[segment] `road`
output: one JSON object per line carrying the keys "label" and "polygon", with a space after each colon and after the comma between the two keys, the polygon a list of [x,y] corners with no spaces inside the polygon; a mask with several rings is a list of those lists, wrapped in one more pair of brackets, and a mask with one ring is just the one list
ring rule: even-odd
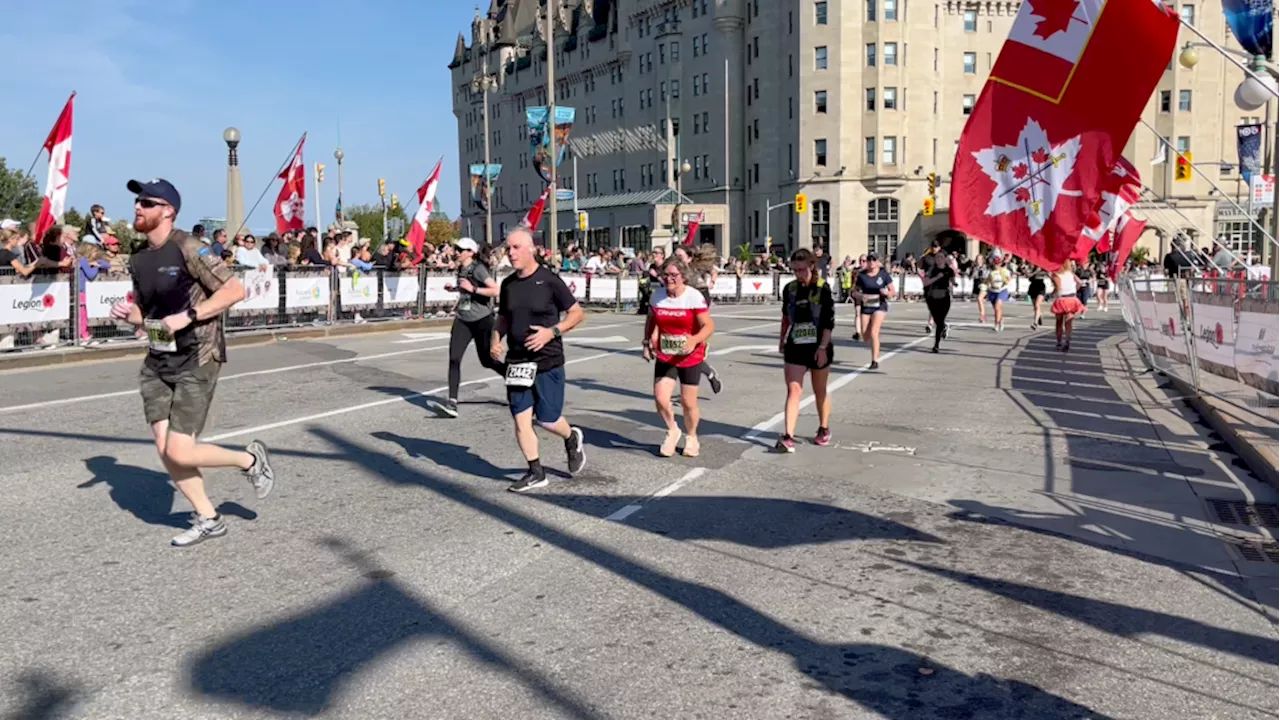
{"label": "road", "polygon": [[[262,502],[235,472],[210,472],[210,494],[231,520],[228,536],[185,551],[168,546],[190,510],[162,474],[141,416],[134,359],[0,374],[0,717],[31,718],[808,718],[1259,718],[1277,716],[1276,565],[1245,562],[1222,541],[1232,531],[1208,518],[1205,497],[1276,498],[1134,364],[1117,314],[1086,318],[1070,355],[1054,352],[1052,333],[1028,331],[1026,305],[1013,306],[1004,334],[977,325],[973,305],[957,305],[955,334],[941,355],[928,354],[921,304],[897,304],[886,327],[883,367],[867,372],[868,351],[847,338],[854,314],[841,308],[831,448],[802,444],[794,456],[771,454],[784,394],[776,346],[777,306],[719,306],[712,358],[726,380],[722,395],[703,390],[702,457],[657,457],[662,431],[649,394],[652,369],[638,357],[641,317],[596,314],[570,338],[568,418],[585,429],[590,463],[581,475],[521,497],[504,490],[523,470],[499,384],[468,357],[461,419],[441,419],[429,410],[446,377],[445,341],[433,333],[395,333],[233,348],[205,437],[232,446],[258,436],[273,448],[280,483]],[[544,438],[544,463],[559,474],[563,449]],[[801,434],[813,434],[812,406],[801,418]]]}

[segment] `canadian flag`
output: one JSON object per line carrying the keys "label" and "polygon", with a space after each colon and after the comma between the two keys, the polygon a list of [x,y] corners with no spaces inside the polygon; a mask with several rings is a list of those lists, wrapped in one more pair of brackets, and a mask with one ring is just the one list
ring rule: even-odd
{"label": "canadian flag", "polygon": [[1147,226],[1147,222],[1133,217],[1130,212],[1126,211],[1118,221],[1113,233],[1112,247],[1108,255],[1107,274],[1115,282],[1138,241]]}
{"label": "canadian flag", "polygon": [[292,163],[278,177],[285,181],[275,203],[274,212],[277,232],[282,234],[288,231],[296,231],[304,228],[305,197],[305,167],[303,159],[303,148],[306,138],[305,132],[298,144]]}
{"label": "canadian flag", "polygon": [[407,236],[407,241],[413,249],[415,262],[420,261],[422,257],[428,226],[433,209],[443,158],[441,158],[422,186],[417,190],[419,205]]}
{"label": "canadian flag", "polygon": [[686,236],[683,244],[686,246],[693,246],[701,223],[705,216],[705,211],[700,211],[698,217],[689,224]]}
{"label": "canadian flag", "polygon": [[36,244],[40,243],[45,232],[62,220],[65,211],[70,168],[73,127],[73,106],[75,95],[74,91],[67,101],[43,146],[49,154],[49,163],[46,189],[36,227],[36,234],[32,241]]}
{"label": "canadian flag", "polygon": [[1140,200],[1142,184],[1138,170],[1126,159],[1121,156],[1113,168],[1102,191],[1102,201],[1097,213],[1086,218],[1086,224],[1078,242],[1073,259],[1080,261],[1087,260],[1091,251],[1095,249],[1102,254],[1111,251],[1113,233],[1130,208]]}
{"label": "canadian flag", "polygon": [[535,230],[540,223],[548,196],[551,190],[551,186],[549,184],[537,201],[531,207],[526,214],[524,218],[520,221],[520,225],[531,231]]}

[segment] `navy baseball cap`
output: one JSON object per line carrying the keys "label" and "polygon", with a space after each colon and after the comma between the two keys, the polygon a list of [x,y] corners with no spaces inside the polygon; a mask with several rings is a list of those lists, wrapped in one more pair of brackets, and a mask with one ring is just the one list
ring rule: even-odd
{"label": "navy baseball cap", "polygon": [[174,208],[176,213],[180,211],[181,203],[181,197],[177,190],[169,181],[162,179],[154,179],[148,182],[143,182],[136,180],[130,180],[126,186],[129,191],[140,197],[163,200]]}

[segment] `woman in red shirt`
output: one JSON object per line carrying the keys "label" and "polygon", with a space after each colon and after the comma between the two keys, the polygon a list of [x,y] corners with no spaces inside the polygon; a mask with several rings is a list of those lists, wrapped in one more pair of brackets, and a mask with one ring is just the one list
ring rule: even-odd
{"label": "woman in red shirt", "polygon": [[696,457],[700,450],[697,431],[700,414],[697,404],[701,365],[706,356],[706,342],[715,330],[704,296],[688,284],[692,272],[689,266],[674,257],[663,264],[660,275],[663,286],[655,291],[651,299],[646,325],[643,355],[646,360],[655,359],[654,396],[658,412],[668,429],[667,436],[660,448],[660,454],[665,457],[674,455],[682,434],[676,422],[671,397],[677,381],[680,385],[685,429],[684,456]]}

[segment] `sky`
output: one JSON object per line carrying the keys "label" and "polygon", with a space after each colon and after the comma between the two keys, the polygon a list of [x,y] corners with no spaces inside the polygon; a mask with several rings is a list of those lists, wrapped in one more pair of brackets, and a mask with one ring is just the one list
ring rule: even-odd
{"label": "sky", "polygon": [[[270,183],[269,191],[247,223],[254,230],[274,229],[270,207],[282,182],[273,178],[304,131],[308,134],[303,157],[309,169],[317,160],[326,166],[320,206],[323,222],[332,222],[338,175],[333,153],[340,139],[344,154],[344,204],[376,203],[379,176],[412,214],[417,205],[414,193],[440,158],[444,157],[437,205],[452,217],[458,214],[457,131],[452,109],[450,62],[459,31],[469,38],[474,5],[456,0],[377,0],[361,3],[332,0],[151,0],[0,0],[0,45],[11,58],[28,58],[30,63],[10,63],[0,78],[0,154],[11,168],[29,168],[70,93],[77,91],[68,206],[86,212],[92,203],[102,204],[111,219],[132,218],[132,196],[125,188],[128,179],[168,178],[180,191],[183,203],[178,225],[188,228],[200,217],[225,217],[227,149],[221,134],[230,125],[241,130],[240,158],[246,212]],[[33,174],[43,193],[47,169],[47,154],[42,154]],[[315,223],[314,186],[308,171],[307,223]]]}

